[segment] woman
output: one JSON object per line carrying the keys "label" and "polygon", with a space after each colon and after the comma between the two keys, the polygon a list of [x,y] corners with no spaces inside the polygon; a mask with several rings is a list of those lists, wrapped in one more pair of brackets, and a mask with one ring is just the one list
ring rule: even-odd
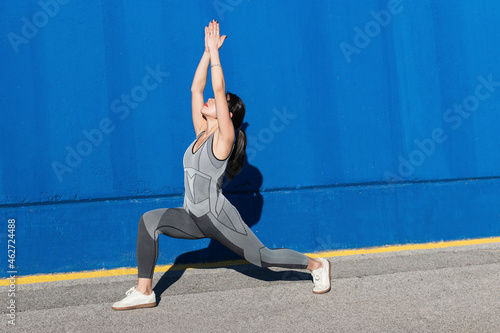
{"label": "woman", "polygon": [[[219,25],[214,19],[205,30],[205,51],[197,68],[192,85],[192,116],[196,138],[183,155],[185,192],[183,208],[158,209],[147,212],[140,217],[137,241],[138,285],[127,291],[125,298],[111,306],[115,310],[123,310],[156,306],[156,296],[152,289],[152,280],[158,253],[158,233],[177,238],[192,239],[210,238],[217,240],[251,263],[261,267],[277,267],[307,269],[311,271],[315,285],[313,293],[324,293],[330,291],[330,263],[324,259],[314,259],[289,249],[269,249],[262,244],[250,229],[242,220],[237,210],[222,194],[221,186],[224,175],[231,180],[242,168],[245,153],[246,137],[241,127],[245,111],[244,103],[236,95],[225,92],[225,82],[219,56],[219,49],[227,36],[219,36]],[[210,62],[214,97],[204,103],[203,92],[206,84],[208,67]]]}

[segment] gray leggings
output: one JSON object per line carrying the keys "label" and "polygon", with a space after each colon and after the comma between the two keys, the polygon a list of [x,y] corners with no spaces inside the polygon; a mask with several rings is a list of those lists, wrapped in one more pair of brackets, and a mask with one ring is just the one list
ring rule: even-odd
{"label": "gray leggings", "polygon": [[307,268],[309,257],[290,249],[267,249],[241,219],[238,212],[227,200],[224,204],[224,216],[218,219],[210,212],[200,217],[195,216],[183,208],[170,208],[151,210],[142,215],[139,222],[137,241],[138,278],[153,278],[154,269],[158,256],[158,234],[163,234],[174,238],[195,239],[210,238],[218,241],[237,254],[251,263],[260,267],[278,267],[302,269]]}

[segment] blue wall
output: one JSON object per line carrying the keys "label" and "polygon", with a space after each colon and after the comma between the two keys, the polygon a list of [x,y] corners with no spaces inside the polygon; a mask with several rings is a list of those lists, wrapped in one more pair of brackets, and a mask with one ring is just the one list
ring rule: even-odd
{"label": "blue wall", "polygon": [[[149,209],[182,206],[183,185],[182,154],[194,138],[190,113],[190,84],[203,49],[203,28],[212,18],[219,19],[222,33],[229,36],[220,52],[228,90],[241,96],[247,108],[248,159],[243,171],[224,190],[262,241],[270,247],[287,247],[306,252],[334,249],[493,236],[500,236],[500,137],[497,132],[500,121],[500,25],[500,4],[497,0],[387,1],[254,1],[232,0],[208,1],[150,1],[140,4],[128,1],[40,1],[5,1],[0,4],[1,49],[0,90],[2,115],[0,167],[1,247],[7,248],[7,219],[16,219],[16,260],[18,275],[135,266],[135,246],[138,218]],[[235,257],[214,242],[177,240],[161,237],[159,264],[217,260]],[[7,272],[7,264],[0,266],[2,276]],[[204,96],[211,97],[209,82]]]}

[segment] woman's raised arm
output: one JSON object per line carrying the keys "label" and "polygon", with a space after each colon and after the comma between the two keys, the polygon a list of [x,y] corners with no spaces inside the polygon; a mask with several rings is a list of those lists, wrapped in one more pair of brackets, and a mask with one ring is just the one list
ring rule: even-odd
{"label": "woman's raised arm", "polygon": [[206,85],[208,66],[210,62],[210,55],[207,43],[208,31],[208,27],[205,27],[205,50],[202,57],[196,70],[191,88],[192,100],[192,116],[193,124],[195,131],[197,137],[202,131],[206,129],[206,121],[203,117],[200,111],[204,104],[204,100],[203,93]]}
{"label": "woman's raised arm", "polygon": [[218,151],[227,151],[228,155],[235,137],[233,124],[229,113],[225,88],[225,82],[218,51],[219,47],[219,43],[222,38],[219,36],[219,24],[214,21],[210,23],[208,31],[208,39],[207,43],[210,51],[211,68],[212,86],[214,94],[219,132],[218,142],[216,143],[219,148]]}

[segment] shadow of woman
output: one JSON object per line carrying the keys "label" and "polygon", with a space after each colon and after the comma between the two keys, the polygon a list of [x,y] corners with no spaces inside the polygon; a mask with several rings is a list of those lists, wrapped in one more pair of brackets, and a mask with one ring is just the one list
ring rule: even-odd
{"label": "shadow of woman", "polygon": [[[263,206],[263,197],[260,191],[263,181],[263,177],[261,173],[255,166],[251,165],[245,156],[243,167],[240,173],[230,182],[225,179],[222,187],[224,196],[232,203],[239,212],[244,222],[250,227],[254,226],[260,219]],[[153,289],[159,297],[165,290],[176,282],[183,274],[186,269],[196,267],[196,263],[205,263],[226,260],[242,259],[217,241],[211,240],[207,248],[185,253],[177,257],[174,263],[162,276]],[[261,268],[254,265],[251,270],[247,265],[227,266],[227,267],[239,272],[250,277],[266,281],[291,280],[311,280],[310,274],[294,271],[284,271],[276,272],[266,268]],[[242,125],[243,130],[246,130],[248,123]]]}

